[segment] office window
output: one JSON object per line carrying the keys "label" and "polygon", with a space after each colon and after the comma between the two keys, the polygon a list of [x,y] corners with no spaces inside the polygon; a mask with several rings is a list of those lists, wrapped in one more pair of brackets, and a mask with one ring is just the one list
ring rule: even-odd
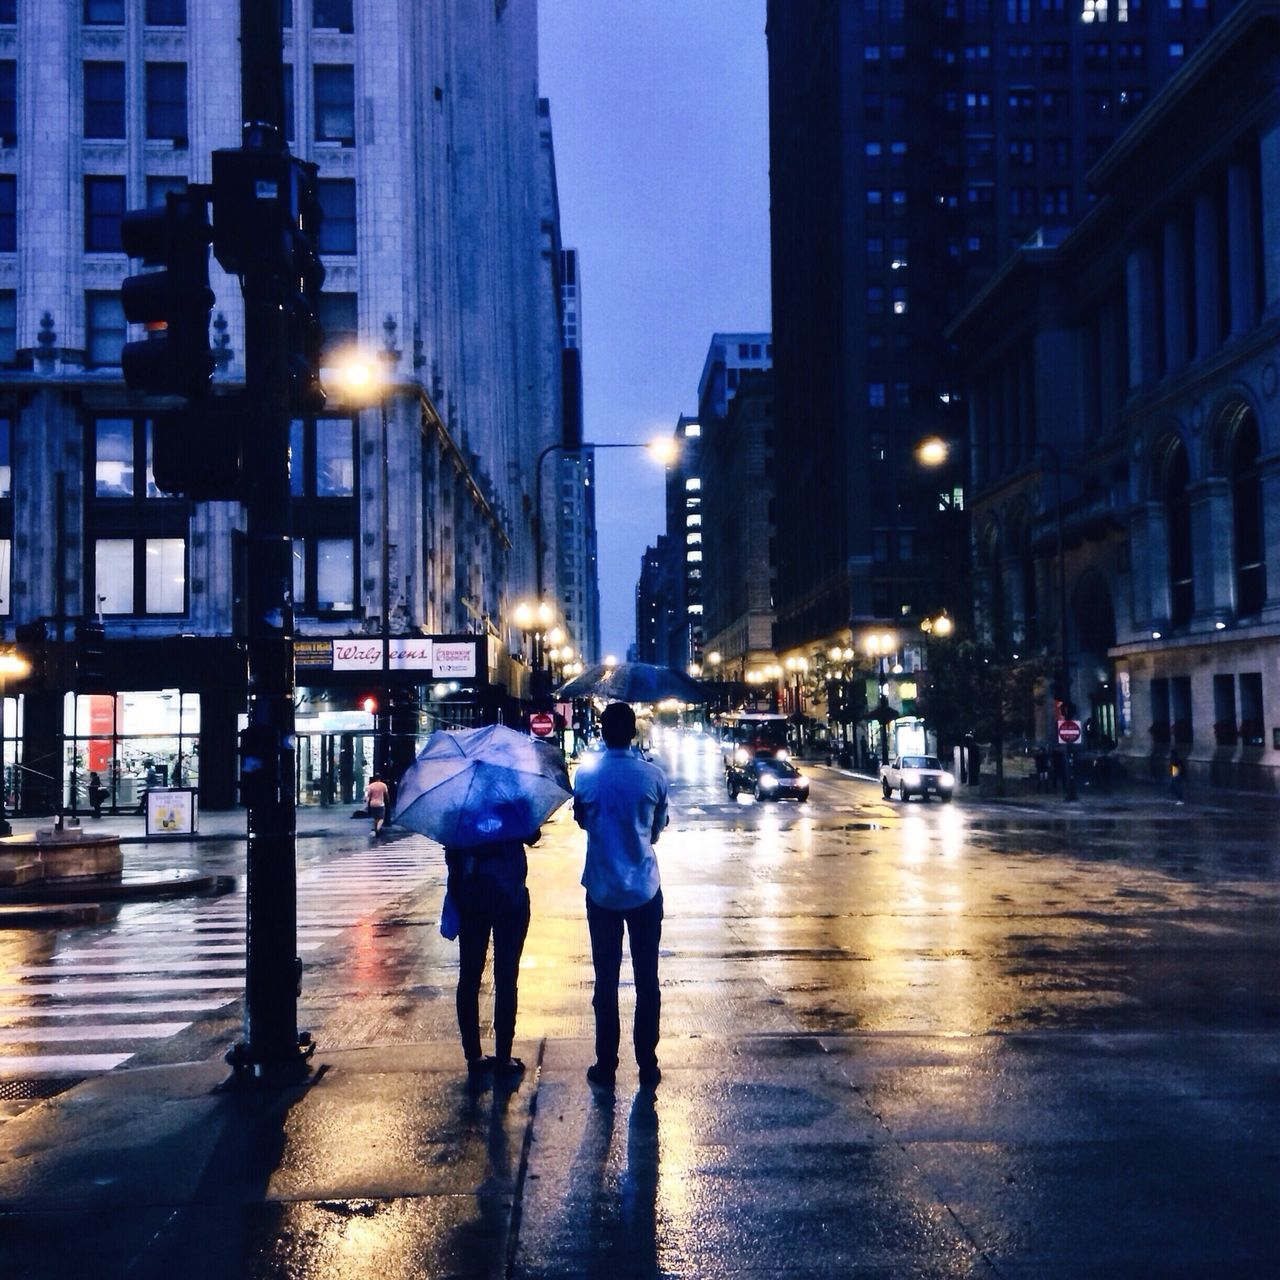
{"label": "office window", "polygon": [[146,180],[146,202],[148,207],[163,207],[166,202],[167,195],[171,193],[178,194],[185,192],[188,184],[186,177],[165,175],[163,176],[148,176]]}
{"label": "office window", "polygon": [[886,384],[882,382],[870,382],[868,386],[868,407],[880,408],[886,406]]}
{"label": "office window", "polygon": [[186,8],[186,0],[146,0],[145,11],[145,24],[151,26],[185,26],[187,21]]}
{"label": "office window", "polygon": [[1168,46],[1168,60],[1171,68],[1180,67],[1185,59],[1186,53],[1186,48],[1183,42],[1180,41],[1176,42],[1170,42]]}
{"label": "office window", "polygon": [[89,291],[85,296],[86,318],[86,360],[89,367],[119,366],[121,360],[121,352],[126,336],[126,325],[119,291]]}
{"label": "office window", "polygon": [[881,164],[883,156],[883,144],[877,140],[870,140],[865,143],[864,148],[865,163],[868,168],[875,168]]}
{"label": "office window", "polygon": [[323,216],[320,229],[319,246],[321,252],[329,254],[355,254],[357,247],[356,220],[356,185],[354,180],[344,179],[320,179],[318,183],[318,193]]}
{"label": "office window", "polygon": [[1011,139],[1009,146],[1009,156],[1011,165],[1015,167],[1034,167],[1036,160],[1036,142],[1031,139]]}
{"label": "office window", "polygon": [[881,56],[880,46],[876,45],[866,45],[863,50],[864,62],[871,64],[879,64]]}
{"label": "office window", "polygon": [[885,306],[885,291],[883,287],[876,285],[867,287],[867,296],[866,308],[867,314],[871,316],[883,315]]}
{"label": "office window", "polygon": [[121,232],[121,221],[126,201],[124,176],[91,176],[84,179],[84,248],[89,252],[122,253]]}
{"label": "office window", "polygon": [[1065,91],[1046,91],[1041,94],[1040,105],[1042,119],[1051,120],[1068,119],[1070,109],[1070,101],[1069,94]]}
{"label": "office window", "polygon": [[16,359],[16,291],[3,289],[0,293],[0,364],[13,364]]}
{"label": "office window", "polygon": [[867,267],[877,269],[883,266],[884,258],[884,240],[879,237],[871,237],[866,240],[866,249]]}
{"label": "office window", "polygon": [[146,135],[148,139],[172,141],[180,145],[186,144],[188,134],[187,117],[187,68],[185,63],[148,63],[145,68],[146,90]]}
{"label": "office window", "polygon": [[314,0],[313,21],[314,28],[335,29],[344,33],[351,33],[353,29],[353,0]]}
{"label": "office window", "polygon": [[125,21],[125,0],[84,0],[83,17],[85,25],[123,25]]}
{"label": "office window", "polygon": [[321,141],[337,141],[347,145],[354,145],[355,134],[354,115],[354,68],[346,65],[317,65],[314,69],[315,107],[315,137]]}
{"label": "office window", "polygon": [[16,108],[16,62],[12,60],[0,61],[0,145],[13,146],[17,139]]}
{"label": "office window", "polygon": [[111,139],[123,139],[125,135],[125,87],[124,64],[119,62],[85,62],[84,67],[84,133],[86,138]]}
{"label": "office window", "polygon": [[883,201],[883,191],[878,188],[868,188],[866,192],[866,199],[868,206],[877,207],[882,205]]}
{"label": "office window", "polygon": [[16,252],[16,177],[12,175],[0,175],[0,252]]}
{"label": "office window", "polygon": [[16,18],[17,0],[0,0],[0,25],[12,25],[16,24]]}
{"label": "office window", "polygon": [[186,554],[186,542],[184,538],[146,538],[145,543],[145,590],[146,610],[147,614],[180,614],[185,612],[186,594],[185,560]]}
{"label": "office window", "polygon": [[358,332],[358,318],[357,295],[353,293],[322,293],[318,300],[318,318],[325,332],[324,351],[326,355],[355,345]]}
{"label": "office window", "polygon": [[986,92],[971,91],[965,94],[965,115],[967,119],[984,121],[992,119],[992,104],[991,95]]}
{"label": "office window", "polygon": [[96,611],[107,615],[130,614],[134,613],[134,541],[130,538],[99,538],[94,542],[94,571]]}
{"label": "office window", "polygon": [[113,498],[127,498],[133,496],[135,489],[135,424],[132,418],[110,419],[96,419],[94,426],[94,493],[96,497]]}

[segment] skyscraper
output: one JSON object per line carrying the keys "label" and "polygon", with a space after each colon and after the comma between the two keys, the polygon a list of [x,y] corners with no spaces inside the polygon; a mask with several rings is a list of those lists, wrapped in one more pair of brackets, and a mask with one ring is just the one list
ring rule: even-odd
{"label": "skyscraper", "polygon": [[[923,5],[897,0],[771,0],[768,7],[776,416],[786,448],[777,452],[779,581],[776,639],[779,652],[855,640],[861,624],[911,628],[940,607],[963,607],[963,588],[941,551],[955,542],[963,495],[966,427],[955,358],[943,337],[944,326],[1014,247],[1030,239],[1053,244],[1088,205],[1087,170],[1225,11],[1231,0],[947,0]],[[915,449],[929,435],[953,442],[951,474],[926,473],[916,464]],[[1015,379],[1006,394],[1026,397],[1031,388]]]}

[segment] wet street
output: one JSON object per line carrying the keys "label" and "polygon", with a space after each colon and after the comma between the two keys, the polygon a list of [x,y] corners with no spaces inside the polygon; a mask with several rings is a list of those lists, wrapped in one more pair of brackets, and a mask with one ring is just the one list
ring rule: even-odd
{"label": "wet street", "polygon": [[[663,1082],[654,1098],[638,1092],[625,1047],[615,1111],[584,1106],[592,1030],[590,957],[580,886],[582,837],[563,810],[529,856],[533,919],[521,970],[518,1048],[532,1069],[499,1124],[516,1213],[504,1263],[510,1275],[1138,1275],[1245,1275],[1261,1274],[1280,1194],[1280,866],[1270,814],[1166,808],[1148,799],[1099,811],[1014,803],[883,801],[874,785],[815,766],[810,804],[728,800],[715,743],[671,734],[657,750],[672,779],[672,825],[659,844],[666,910],[663,938]],[[0,932],[0,1078],[13,1116],[38,1096],[104,1072],[213,1058],[239,1035],[244,903],[240,894],[128,906],[111,922],[74,929]],[[299,941],[306,968],[299,1018],[325,1053],[378,1047],[387,1058],[425,1045],[441,1070],[459,1067],[452,999],[456,950],[437,931],[444,868],[434,845],[403,832],[375,845],[356,821],[347,833],[300,840]],[[125,859],[237,871],[238,846],[230,841],[164,848],[128,846]]]}

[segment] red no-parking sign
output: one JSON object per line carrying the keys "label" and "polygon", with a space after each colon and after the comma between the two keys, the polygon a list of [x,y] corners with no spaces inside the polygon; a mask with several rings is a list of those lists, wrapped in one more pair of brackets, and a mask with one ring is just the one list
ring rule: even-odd
{"label": "red no-parking sign", "polygon": [[1060,742],[1064,744],[1074,744],[1080,740],[1082,732],[1080,723],[1075,720],[1064,719],[1058,722],[1058,737]]}
{"label": "red no-parking sign", "polygon": [[530,733],[535,737],[544,738],[551,736],[556,728],[553,714],[543,712],[531,714],[529,722]]}

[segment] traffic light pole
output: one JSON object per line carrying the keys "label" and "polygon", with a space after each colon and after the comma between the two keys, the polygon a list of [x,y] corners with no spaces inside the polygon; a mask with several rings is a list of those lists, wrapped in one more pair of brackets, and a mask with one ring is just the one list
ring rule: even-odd
{"label": "traffic light pole", "polygon": [[[286,273],[264,256],[244,270],[246,412],[255,416],[246,438],[255,443],[245,476],[244,498],[247,520],[247,600],[248,730],[242,744],[242,795],[248,806],[246,979],[244,1037],[227,1055],[239,1082],[285,1082],[305,1076],[310,1049],[298,1043],[297,1002],[301,971],[296,944],[296,832],[291,510],[288,449],[290,424],[287,320],[282,289]],[[279,5],[240,0],[243,149],[267,156],[284,152],[282,36]]]}

